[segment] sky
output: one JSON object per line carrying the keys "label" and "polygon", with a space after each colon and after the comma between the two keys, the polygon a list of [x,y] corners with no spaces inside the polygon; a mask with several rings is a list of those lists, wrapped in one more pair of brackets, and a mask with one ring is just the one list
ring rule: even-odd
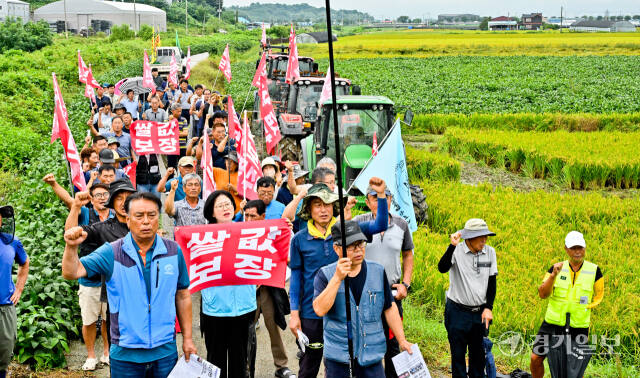
{"label": "sky", "polygon": [[[443,1],[421,0],[345,0],[339,1],[333,0],[330,5],[334,9],[355,9],[366,12],[379,19],[386,18],[394,18],[402,15],[406,15],[412,18],[437,18],[437,14],[450,13],[469,13],[484,16],[514,15],[520,17],[523,13],[542,12],[544,16],[560,16],[560,6],[565,7],[565,14],[571,17],[586,15],[602,15],[607,9],[611,15],[640,14],[640,0],[511,0],[449,0]],[[248,5],[253,2],[264,3],[281,3],[288,4],[307,3],[313,6],[321,7],[325,5],[325,0],[224,0],[225,6],[237,5],[242,6]]]}

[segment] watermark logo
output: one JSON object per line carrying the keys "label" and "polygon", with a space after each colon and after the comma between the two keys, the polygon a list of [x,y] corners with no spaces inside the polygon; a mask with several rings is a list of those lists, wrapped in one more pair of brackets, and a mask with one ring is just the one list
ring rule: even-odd
{"label": "watermark logo", "polygon": [[524,351],[526,345],[527,345],[523,336],[521,333],[509,331],[500,335],[495,343],[502,354],[513,357],[518,355]]}

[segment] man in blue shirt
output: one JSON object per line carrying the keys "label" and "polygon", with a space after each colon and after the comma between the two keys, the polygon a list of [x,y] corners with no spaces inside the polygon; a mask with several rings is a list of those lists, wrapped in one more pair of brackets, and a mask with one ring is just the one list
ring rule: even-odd
{"label": "man in blue shirt", "polygon": [[[268,176],[259,178],[256,184],[258,197],[265,205],[266,209],[264,219],[269,220],[282,218],[282,214],[284,210],[285,206],[281,203],[275,200],[274,199],[275,186],[276,184],[274,179]],[[239,211],[234,220],[235,222],[243,221],[243,215],[242,211]],[[244,208],[244,203],[240,206]]]}
{"label": "man in blue shirt", "polygon": [[115,116],[112,121],[112,128],[113,132],[104,133],[103,135],[108,138],[114,137],[119,144],[117,148],[117,151],[119,158],[127,158],[127,161],[121,161],[120,167],[123,167],[131,163],[130,158],[134,156],[134,152],[132,146],[130,134],[124,132],[123,128],[125,124],[121,116]]}
{"label": "man in blue shirt", "polygon": [[[291,314],[289,324],[290,329],[296,337],[299,330],[303,332],[309,339],[309,343],[304,354],[300,360],[300,368],[298,377],[303,378],[316,377],[322,360],[323,352],[323,328],[322,319],[315,314],[312,303],[314,292],[313,282],[316,274],[320,268],[337,261],[338,257],[333,251],[333,240],[331,236],[331,228],[337,221],[336,216],[339,212],[338,194],[334,193],[326,184],[321,183],[312,185],[304,199],[299,215],[307,223],[307,227],[296,233],[291,242],[289,266],[291,270],[290,287],[290,300]],[[373,176],[369,183],[378,195],[378,208],[381,215],[373,221],[359,223],[361,230],[369,240],[375,234],[385,231],[388,225],[387,218],[387,206],[384,180]]]}
{"label": "man in blue shirt", "polygon": [[183,156],[178,162],[178,170],[179,174],[177,178],[175,177],[169,180],[169,178],[175,173],[175,169],[172,167],[167,168],[166,173],[158,183],[157,186],[157,192],[162,193],[167,192],[171,190],[171,185],[172,181],[176,180],[178,181],[178,185],[176,189],[174,200],[179,201],[186,197],[183,186],[183,177],[195,171],[196,161],[192,156]]}
{"label": "man in blue shirt", "polygon": [[[1,206],[0,209],[0,378],[6,377],[6,371],[11,361],[17,335],[17,317],[15,307],[19,300],[23,291],[28,276],[29,268],[29,259],[19,239],[15,238],[13,226],[14,211],[11,206]],[[19,266],[17,277],[17,281],[15,285],[12,279],[12,268],[15,261]]]}
{"label": "man in blue shirt", "polygon": [[111,375],[115,377],[167,377],[177,361],[178,357],[175,336],[175,320],[176,314],[183,336],[183,351],[187,360],[196,350],[192,337],[192,314],[188,270],[182,253],[177,243],[157,236],[161,211],[161,200],[148,192],[138,192],[128,196],[124,204],[127,215],[127,221],[130,231],[124,238],[105,244],[88,256],[78,259],[77,247],[88,235],[81,227],[70,228],[65,233],[65,248],[62,263],[62,274],[65,279],[77,279],[81,277],[102,275],[106,277],[109,304],[111,309]]}
{"label": "man in blue shirt", "polygon": [[135,98],[135,94],[133,90],[129,89],[126,93],[126,97],[122,96],[118,102],[124,106],[127,112],[131,113],[132,117],[136,120],[138,119],[139,109],[142,106],[138,99]]}

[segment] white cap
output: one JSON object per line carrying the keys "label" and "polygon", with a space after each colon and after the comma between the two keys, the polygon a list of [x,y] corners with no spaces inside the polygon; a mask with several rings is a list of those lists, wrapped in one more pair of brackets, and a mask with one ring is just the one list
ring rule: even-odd
{"label": "white cap", "polygon": [[567,248],[571,248],[575,246],[579,246],[585,248],[586,248],[586,243],[582,233],[575,231],[570,231],[565,238],[565,245]]}

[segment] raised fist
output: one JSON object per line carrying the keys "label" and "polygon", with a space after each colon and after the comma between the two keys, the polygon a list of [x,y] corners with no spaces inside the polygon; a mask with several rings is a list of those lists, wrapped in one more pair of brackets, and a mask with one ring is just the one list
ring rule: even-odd
{"label": "raised fist", "polygon": [[72,246],[77,246],[86,240],[88,233],[84,231],[82,227],[76,226],[66,231],[64,235],[64,239],[67,245]]}

